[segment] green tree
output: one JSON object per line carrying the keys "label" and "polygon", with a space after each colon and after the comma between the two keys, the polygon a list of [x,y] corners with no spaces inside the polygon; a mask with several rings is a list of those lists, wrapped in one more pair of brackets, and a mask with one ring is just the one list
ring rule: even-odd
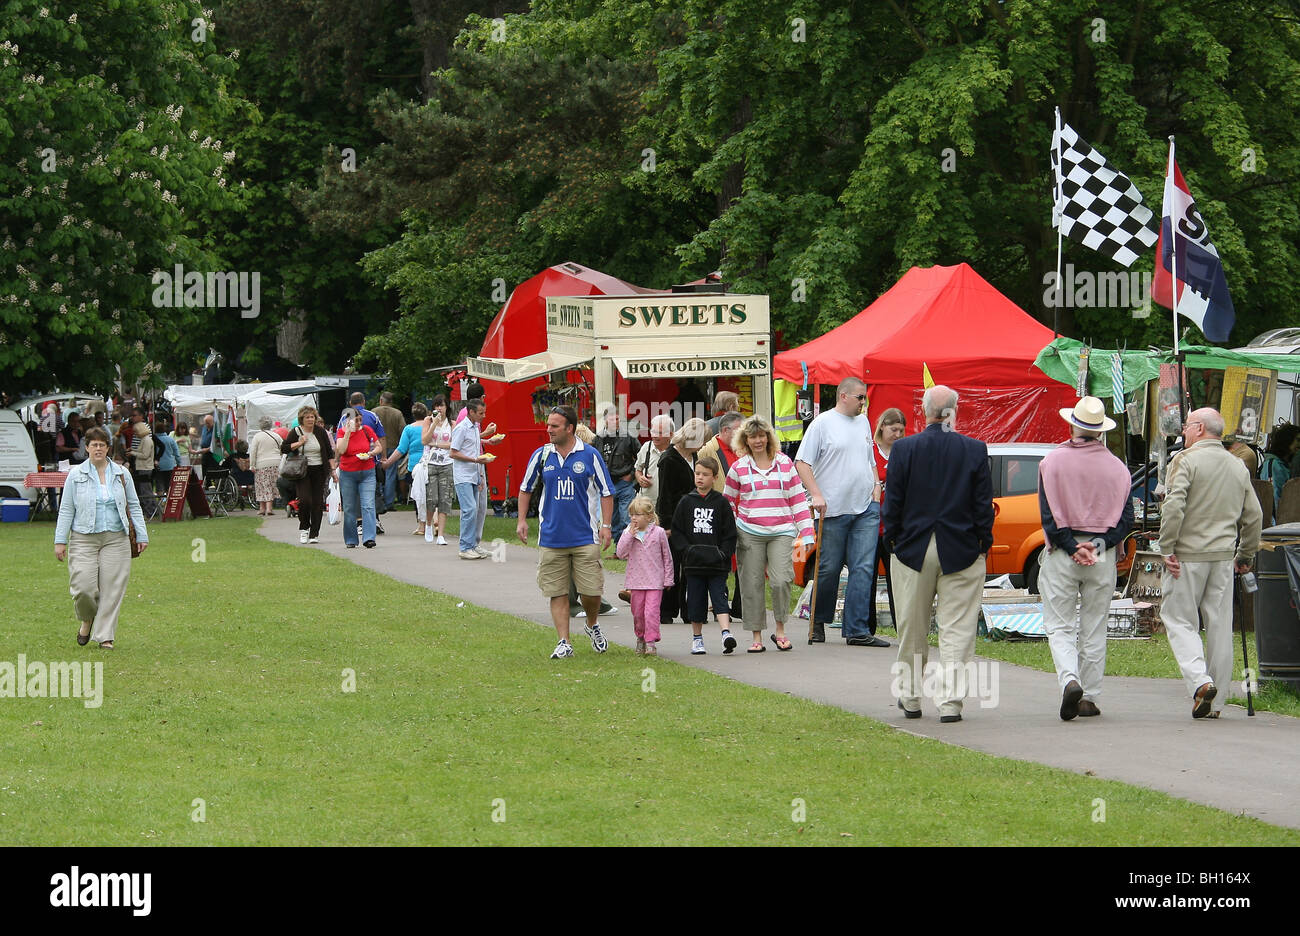
{"label": "green tree", "polygon": [[238,191],[227,181],[236,154],[222,143],[221,125],[244,104],[227,87],[235,63],[218,52],[198,4],[171,0],[125,0],[73,10],[73,4],[10,0],[3,11],[0,68],[0,387],[12,391],[53,386],[111,389],[117,379],[158,383],[165,372],[188,363],[177,349],[213,312],[207,309],[154,307],[152,273],[182,264],[188,271],[219,268],[199,219],[204,211],[239,204]]}

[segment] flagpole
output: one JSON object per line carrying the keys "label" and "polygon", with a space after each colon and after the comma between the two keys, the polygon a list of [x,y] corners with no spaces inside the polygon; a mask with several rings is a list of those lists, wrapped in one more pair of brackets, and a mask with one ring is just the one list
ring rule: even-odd
{"label": "flagpole", "polygon": [[1061,120],[1058,106],[1055,111],[1056,164],[1054,168],[1056,179],[1056,197],[1054,208],[1057,231],[1056,291],[1054,296],[1053,311],[1054,341],[1059,335],[1059,309],[1064,293],[1062,278],[1062,238],[1063,222],[1061,205],[1064,199],[1061,175]]}
{"label": "flagpole", "polygon": [[[1178,314],[1177,309],[1178,293],[1176,238],[1177,222],[1172,213],[1172,200],[1171,198],[1170,233],[1171,265],[1171,305],[1173,324],[1173,345],[1176,362],[1180,354],[1179,339]],[[1167,168],[1167,185],[1175,185],[1175,152],[1174,135],[1169,135],[1169,154]]]}
{"label": "flagpole", "polygon": [[[1174,199],[1170,198],[1171,297],[1171,307],[1174,333],[1173,338],[1174,357],[1178,380],[1180,418],[1185,421],[1187,413],[1187,396],[1185,380],[1184,356],[1180,348],[1177,304],[1179,296],[1177,270],[1177,254],[1176,247],[1178,219],[1174,215]],[[1170,135],[1166,187],[1176,187],[1176,167],[1174,135]]]}

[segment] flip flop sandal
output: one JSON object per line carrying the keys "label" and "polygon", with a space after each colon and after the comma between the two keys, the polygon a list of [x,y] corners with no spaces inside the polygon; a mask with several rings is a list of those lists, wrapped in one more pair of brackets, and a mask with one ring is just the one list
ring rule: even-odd
{"label": "flip flop sandal", "polygon": [[760,643],[757,643],[748,648],[747,653],[761,653],[766,651],[766,646]]}
{"label": "flip flop sandal", "polygon": [[786,637],[781,637],[774,634],[770,636],[779,651],[789,651],[793,649],[793,643]]}

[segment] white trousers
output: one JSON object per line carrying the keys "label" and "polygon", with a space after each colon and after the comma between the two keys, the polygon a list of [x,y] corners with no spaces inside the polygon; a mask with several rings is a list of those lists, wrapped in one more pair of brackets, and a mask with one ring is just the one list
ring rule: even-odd
{"label": "white trousers", "polygon": [[[1233,673],[1232,628],[1232,560],[1207,562],[1182,562],[1181,575],[1176,579],[1167,571],[1163,574],[1161,615],[1172,651],[1182,671],[1188,693],[1192,695],[1206,682],[1213,682],[1218,689],[1212,710],[1221,711]],[[1205,623],[1206,637],[1204,650],[1199,634],[1199,620]]]}
{"label": "white trousers", "polygon": [[967,568],[950,574],[942,573],[935,540],[932,534],[921,571],[912,569],[901,562],[896,554],[891,557],[891,576],[899,619],[898,683],[900,699],[907,710],[916,711],[920,708],[920,692],[929,653],[928,637],[932,605],[938,595],[937,618],[942,675],[938,682],[939,688],[934,700],[941,715],[960,714],[966,692],[965,665],[973,659],[986,559],[982,555]]}
{"label": "white trousers", "polygon": [[1112,549],[1099,556],[1095,565],[1084,566],[1077,563],[1063,550],[1058,548],[1042,555],[1038,582],[1044,609],[1044,623],[1061,690],[1072,680],[1079,682],[1084,692],[1084,699],[1095,702],[1100,695],[1105,665],[1108,614],[1116,580],[1116,551]]}

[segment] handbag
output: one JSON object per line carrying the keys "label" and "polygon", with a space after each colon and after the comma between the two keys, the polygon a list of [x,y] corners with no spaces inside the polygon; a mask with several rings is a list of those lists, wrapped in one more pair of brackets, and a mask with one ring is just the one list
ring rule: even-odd
{"label": "handbag", "polygon": [[280,476],[287,480],[297,481],[307,477],[307,456],[301,449],[298,452],[284,454],[281,459],[280,466]]}
{"label": "handbag", "polygon": [[119,475],[119,481],[121,482],[128,505],[127,514],[128,534],[130,546],[130,555],[133,560],[139,556],[141,552],[140,546],[137,540],[137,534],[135,525],[129,511],[129,493],[126,487],[125,480],[125,475]]}

